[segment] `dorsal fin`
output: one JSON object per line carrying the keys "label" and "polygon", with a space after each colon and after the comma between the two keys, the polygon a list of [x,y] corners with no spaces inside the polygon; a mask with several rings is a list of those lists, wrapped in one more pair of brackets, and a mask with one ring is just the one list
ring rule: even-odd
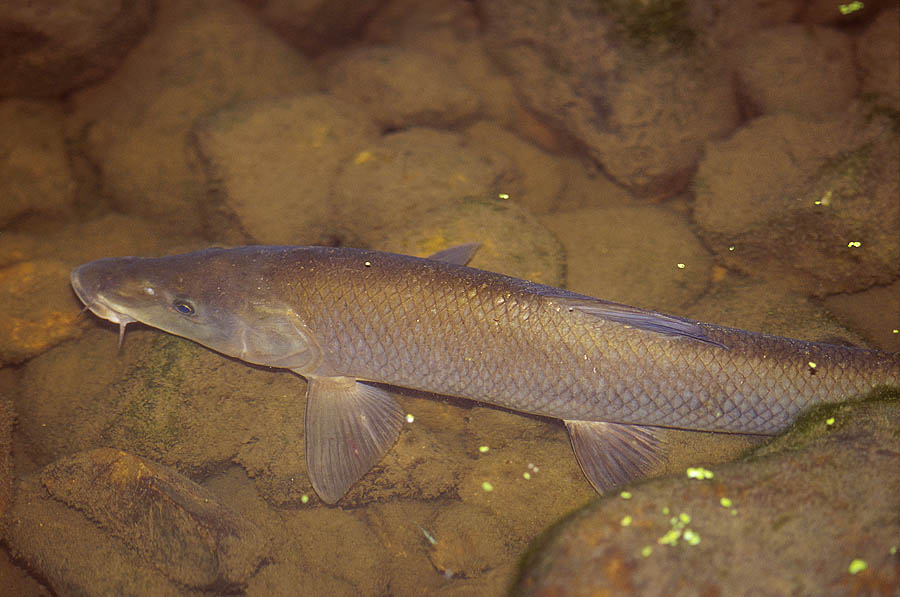
{"label": "dorsal fin", "polygon": [[555,296],[551,298],[562,306],[574,311],[578,311],[636,328],[671,336],[682,336],[724,348],[728,348],[720,343],[710,339],[697,322],[613,302],[587,297]]}
{"label": "dorsal fin", "polygon": [[457,265],[467,265],[482,244],[478,243],[470,243],[468,244],[458,245],[435,253],[427,257],[429,259]]}

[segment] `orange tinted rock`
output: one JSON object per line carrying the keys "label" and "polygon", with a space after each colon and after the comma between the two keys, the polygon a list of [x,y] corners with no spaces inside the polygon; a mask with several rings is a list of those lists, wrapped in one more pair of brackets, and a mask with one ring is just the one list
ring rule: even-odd
{"label": "orange tinted rock", "polygon": [[0,363],[18,363],[43,352],[61,342],[78,334],[79,311],[69,286],[69,266],[61,262],[48,260],[38,260],[19,263],[0,269]]}
{"label": "orange tinted rock", "polygon": [[45,468],[41,476],[42,483],[53,497],[80,511],[111,534],[119,538],[172,579],[190,586],[230,586],[243,583],[255,570],[263,558],[264,537],[258,528],[237,513],[218,503],[215,496],[204,488],[169,468],[122,451],[109,448],[100,448],[64,458]]}

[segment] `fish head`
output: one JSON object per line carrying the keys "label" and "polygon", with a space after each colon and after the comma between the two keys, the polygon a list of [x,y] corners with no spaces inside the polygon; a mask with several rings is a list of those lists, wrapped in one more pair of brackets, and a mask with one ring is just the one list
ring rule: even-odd
{"label": "fish head", "polygon": [[303,323],[289,306],[278,300],[266,275],[263,259],[258,255],[246,255],[235,249],[208,249],[192,253],[156,258],[130,257],[106,258],[85,263],[71,271],[71,285],[79,298],[94,315],[119,324],[121,344],[125,328],[129,323],[139,322],[194,341],[226,355],[257,364],[307,371],[313,370],[322,353]]}

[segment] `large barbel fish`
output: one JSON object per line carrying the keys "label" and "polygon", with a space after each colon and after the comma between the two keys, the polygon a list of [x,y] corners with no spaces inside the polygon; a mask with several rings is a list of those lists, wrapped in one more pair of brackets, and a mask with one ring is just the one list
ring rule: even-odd
{"label": "large barbel fish", "polygon": [[517,411],[564,419],[581,469],[597,490],[603,491],[644,475],[664,459],[664,428],[752,434],[776,434],[789,426],[801,410],[817,403],[841,401],[881,385],[900,385],[900,354],[803,341],[713,325],[618,304],[511,277],[465,267],[478,245],[464,245],[424,258],[349,248],[270,246],[210,249],[162,258],[104,258],[77,267],[70,276],[74,290],[90,311],[120,325],[120,342],[127,324],[137,321],[192,340],[221,353],[256,364],[289,369],[307,379],[306,448],[308,470],[315,492],[327,503],[336,503],[395,443],[404,415],[391,393],[375,383],[471,399]]}

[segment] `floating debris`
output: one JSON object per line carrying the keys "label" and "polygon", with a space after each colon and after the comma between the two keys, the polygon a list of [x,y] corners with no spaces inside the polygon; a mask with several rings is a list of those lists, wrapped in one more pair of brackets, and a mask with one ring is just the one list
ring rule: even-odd
{"label": "floating debris", "polygon": [[406,422],[411,424],[412,423],[413,423],[415,419],[414,415],[408,413],[407,415],[406,413]]}
{"label": "floating debris", "polygon": [[681,536],[682,531],[678,529],[671,529],[665,534],[656,541],[661,545],[677,545],[678,540]]}
{"label": "floating debris", "polygon": [[[687,527],[692,520],[690,515],[686,512],[682,512],[677,515],[670,518],[670,524],[672,528],[657,540],[657,544],[674,546],[678,544],[679,539],[684,539],[685,542],[692,546],[699,544],[701,540],[699,533]],[[668,508],[664,508],[664,513],[668,514]]]}
{"label": "floating debris", "polygon": [[415,525],[419,528],[431,545],[437,545],[438,542],[432,534],[430,533],[420,525]]}
{"label": "floating debris", "polygon": [[706,480],[714,478],[714,473],[711,471],[702,467],[690,467],[686,469],[686,474],[688,478],[702,480]]}
{"label": "floating debris", "polygon": [[864,2],[857,0],[846,4],[839,4],[839,10],[842,15],[848,15],[863,9],[864,7]]}

